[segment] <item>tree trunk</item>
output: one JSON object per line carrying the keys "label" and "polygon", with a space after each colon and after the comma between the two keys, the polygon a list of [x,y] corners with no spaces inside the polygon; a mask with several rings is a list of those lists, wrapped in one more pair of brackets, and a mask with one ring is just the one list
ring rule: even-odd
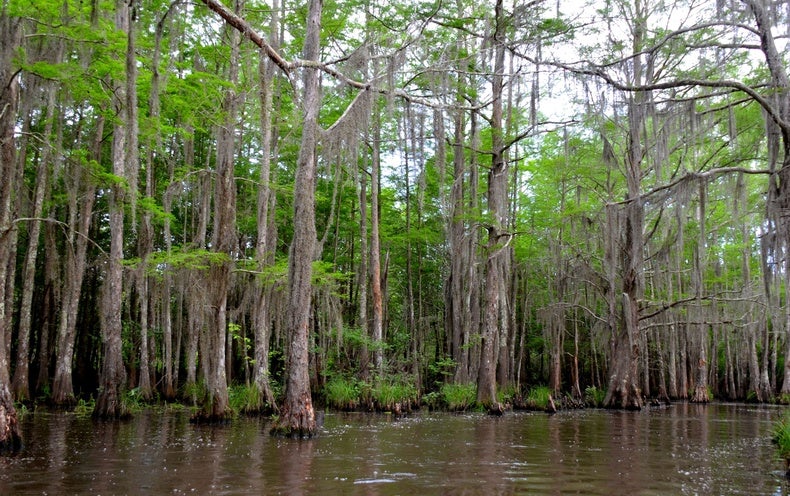
{"label": "tree trunk", "polygon": [[57,282],[60,278],[58,274],[57,251],[55,240],[54,227],[51,223],[46,223],[44,231],[45,254],[44,267],[44,280],[42,312],[42,319],[40,327],[38,350],[38,371],[34,389],[38,393],[46,390],[51,392],[50,383],[50,364],[52,357],[52,348],[51,344],[54,340],[52,329],[54,325],[56,310],[56,301],[61,300]]}
{"label": "tree trunk", "polygon": [[[122,354],[122,324],[124,237],[124,213],[126,197],[124,186],[116,183],[110,187],[109,215],[111,242],[107,272],[103,290],[102,319],[103,358],[98,395],[93,415],[98,418],[118,418],[127,414],[122,400],[126,384],[126,374]],[[114,89],[116,112],[118,120],[113,130],[112,155],[112,172],[118,178],[127,178],[131,171],[126,169],[135,169],[138,158],[137,135],[137,117],[135,33],[131,9],[127,1],[117,0],[116,5],[116,27],[127,34],[126,75],[125,84],[117,84]],[[132,191],[132,195],[136,195],[136,186]]]}
{"label": "tree trunk", "polygon": [[[270,232],[270,225],[273,221],[274,199],[271,186],[271,159],[276,149],[273,122],[274,64],[261,48],[259,66],[261,117],[261,158],[257,204],[257,235],[256,256],[260,271],[272,263],[275,244]],[[269,353],[271,332],[271,318],[270,311],[271,301],[270,282],[258,278],[254,323],[255,329],[255,346],[254,351],[255,361],[253,380],[260,396],[260,408],[275,408],[276,404],[270,381]],[[272,6],[270,26],[270,39],[272,46],[276,49],[278,45],[279,1],[275,0]]]}
{"label": "tree trunk", "polygon": [[[77,315],[83,280],[86,270],[86,259],[90,227],[96,195],[96,187],[87,170],[79,164],[74,164],[74,169],[68,176],[72,181],[68,190],[68,209],[69,215],[63,278],[64,283],[59,311],[60,315],[56,339],[56,347],[55,372],[53,381],[51,402],[56,406],[63,407],[71,405],[75,402],[72,379],[72,373],[76,333]],[[92,158],[99,164],[101,157],[101,146],[103,138],[104,117],[98,116],[92,149]],[[81,205],[78,198],[82,199]]]}
{"label": "tree trunk", "polygon": [[[315,211],[316,155],[318,132],[318,114],[320,106],[320,81],[318,69],[305,66],[303,78],[303,126],[294,189],[294,212],[293,219],[294,233],[289,256],[289,300],[287,314],[289,339],[287,357],[287,373],[284,404],[281,409],[281,415],[271,433],[296,437],[309,437],[316,434],[317,426],[311,395],[309,377],[309,340],[311,305],[311,271],[316,241]],[[309,0],[303,55],[305,60],[317,61],[320,53],[320,27],[322,11],[322,0]]]}
{"label": "tree trunk", "polygon": [[[769,218],[775,219],[776,233],[785,253],[790,249],[790,157],[790,79],[774,38],[771,22],[773,15],[769,15],[763,3],[756,0],[743,0],[754,16],[760,41],[760,45],[771,77],[771,92],[768,100],[773,106],[778,119],[768,116],[766,118],[770,170],[775,173],[771,179],[767,209]],[[786,342],[790,342],[790,304],[785,297],[784,320],[783,324]],[[790,393],[790,368],[786,354],[783,383],[781,391],[784,395]],[[786,295],[790,274],[790,257],[784,256],[784,280]],[[776,167],[781,156],[781,166],[777,172]],[[763,389],[768,387],[764,384],[759,384]],[[790,343],[786,348],[790,352]]]}
{"label": "tree trunk", "polygon": [[[209,279],[208,291],[210,304],[208,324],[205,329],[203,355],[207,394],[197,419],[213,422],[226,420],[230,415],[227,368],[227,351],[231,344],[227,341],[228,325],[228,298],[233,256],[236,246],[235,232],[236,220],[236,188],[234,174],[235,137],[237,124],[238,98],[234,89],[227,89],[224,102],[225,122],[217,129],[217,144],[213,234],[211,244],[212,250],[224,256],[213,263],[208,271]],[[229,81],[234,87],[238,82],[240,64],[239,45],[242,38],[237,30],[228,27],[231,47],[229,63]],[[243,0],[236,0],[235,5],[236,14],[242,9]]]}
{"label": "tree trunk", "polygon": [[17,111],[19,87],[14,72],[13,58],[17,52],[20,19],[8,16],[6,2],[0,8],[0,80],[3,86],[0,92],[0,175],[3,179],[0,183],[0,453],[19,450],[21,446],[21,438],[16,412],[9,387],[10,379],[10,361],[5,344],[11,334],[10,317],[6,312],[5,301],[8,296],[7,277],[9,267],[13,260],[10,253],[11,240],[14,223],[12,216],[12,199],[16,192],[16,186],[11,179],[18,176],[15,169],[17,164],[14,134]]}
{"label": "tree trunk", "polygon": [[[49,195],[49,180],[52,157],[51,149],[60,150],[60,143],[56,143],[51,147],[45,147],[39,159],[36,176],[36,183],[28,239],[28,244],[23,268],[22,285],[22,294],[19,311],[19,328],[17,342],[16,364],[12,381],[12,393],[17,401],[26,401],[30,399],[29,372],[32,308],[35,283],[36,266],[41,230],[41,219],[44,214],[45,200]],[[56,119],[56,84],[49,82],[47,88],[47,97],[46,122],[44,130],[44,136],[48,137],[52,136],[54,123]],[[61,59],[62,44],[59,44],[57,62]]]}
{"label": "tree trunk", "polygon": [[[627,155],[625,161],[625,171],[627,187],[627,198],[624,206],[622,242],[618,243],[622,262],[622,297],[621,324],[612,330],[612,365],[610,371],[609,385],[604,403],[608,407],[638,409],[642,408],[642,393],[639,387],[638,369],[640,350],[639,303],[643,295],[644,206],[641,196],[642,163],[643,157],[642,133],[645,126],[645,112],[646,92],[637,90],[630,98],[627,105],[628,121]],[[641,50],[646,29],[646,9],[641,0],[636,0],[634,5],[633,48],[633,82],[636,87],[642,84],[643,71]]]}
{"label": "tree trunk", "polygon": [[698,322],[695,326],[697,336],[698,360],[694,391],[691,398],[691,402],[698,403],[708,403],[710,399],[708,388],[708,367],[707,346],[708,342],[707,335],[707,326],[704,322],[705,316],[702,303],[703,291],[703,266],[705,258],[705,244],[706,238],[705,217],[707,198],[707,188],[704,180],[700,180],[699,185],[698,231],[697,245],[694,250],[694,272],[693,281],[696,300],[695,308],[690,309],[697,317]]}
{"label": "tree trunk", "polygon": [[374,117],[373,142],[371,162],[371,221],[370,244],[370,279],[372,320],[370,334],[373,345],[374,365],[377,374],[383,374],[383,329],[384,325],[381,262],[379,203],[380,177],[380,152],[381,130],[380,117],[376,113]]}
{"label": "tree trunk", "polygon": [[503,116],[504,29],[504,9],[502,0],[497,0],[495,11],[495,29],[493,37],[494,49],[494,75],[492,79],[492,110],[491,121],[492,157],[491,168],[488,174],[488,233],[485,288],[485,305],[480,362],[477,378],[477,402],[491,413],[500,413],[503,407],[498,403],[496,393],[496,372],[499,353],[501,316],[504,304],[502,290],[504,282],[503,266],[508,236],[505,232],[507,211],[507,164],[504,159]]}

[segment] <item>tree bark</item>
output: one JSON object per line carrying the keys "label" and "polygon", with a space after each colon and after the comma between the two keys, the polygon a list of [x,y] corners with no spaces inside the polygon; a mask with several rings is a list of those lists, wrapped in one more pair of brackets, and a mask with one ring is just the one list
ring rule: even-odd
{"label": "tree bark", "polygon": [[[96,196],[96,186],[83,165],[75,164],[73,170],[68,176],[72,181],[68,189],[68,229],[67,234],[63,278],[64,283],[62,291],[59,311],[60,315],[56,337],[56,347],[55,372],[53,381],[51,402],[57,407],[67,407],[75,402],[72,379],[72,373],[75,344],[78,306],[82,290],[82,284],[86,270],[86,260],[89,234]],[[104,119],[101,115],[97,118],[92,147],[92,158],[99,164],[101,157],[101,144],[103,139]]]}
{"label": "tree bark", "polygon": [[371,161],[371,208],[370,255],[369,259],[370,269],[370,278],[372,320],[370,334],[373,345],[374,367],[377,374],[381,375],[383,371],[383,328],[384,324],[381,261],[379,205],[380,175],[380,158],[381,125],[378,113],[374,117],[372,154]]}
{"label": "tree bark", "polygon": [[[17,401],[26,401],[31,399],[29,381],[31,327],[33,298],[35,286],[35,277],[42,222],[40,219],[44,216],[45,200],[49,195],[49,179],[52,166],[52,149],[60,150],[60,144],[58,139],[51,147],[45,147],[37,165],[36,182],[28,239],[28,244],[23,268],[22,285],[22,293],[19,311],[19,327],[17,341],[16,364],[12,381],[12,393]],[[47,85],[47,94],[46,123],[44,127],[44,136],[49,139],[53,133],[53,128],[57,117],[56,112],[56,85],[50,81]],[[59,42],[57,60],[61,59],[62,46]]]}
{"label": "tree bark", "polygon": [[[217,144],[213,234],[211,244],[212,250],[223,256],[212,263],[209,269],[209,294],[210,308],[208,325],[205,329],[203,352],[207,394],[197,419],[213,422],[226,420],[231,414],[229,402],[227,367],[227,352],[230,345],[227,339],[228,327],[228,301],[233,255],[237,249],[235,236],[236,220],[236,189],[234,173],[235,136],[237,127],[238,97],[235,90],[240,68],[239,45],[241,41],[240,33],[234,29],[229,29],[230,42],[229,81],[233,86],[226,91],[223,106],[225,113],[224,123],[217,129]],[[234,9],[237,15],[243,7],[243,0],[236,0]]]}
{"label": "tree bark", "polygon": [[[259,66],[261,117],[261,158],[257,204],[257,234],[256,257],[260,271],[272,263],[275,244],[270,232],[270,225],[273,221],[274,197],[271,186],[271,159],[276,149],[273,122],[274,65],[268,58],[262,48],[259,57]],[[269,353],[271,333],[271,316],[270,311],[271,301],[270,282],[258,277],[257,296],[254,321],[255,329],[255,365],[253,375],[253,381],[261,397],[260,408],[277,408],[270,381]],[[270,25],[270,39],[273,47],[278,47],[279,0],[273,1]]]}
{"label": "tree bark", "polygon": [[[629,96],[627,107],[628,120],[627,155],[625,159],[625,170],[627,189],[626,201],[622,214],[623,226],[622,241],[618,243],[622,265],[622,302],[620,323],[612,331],[612,363],[610,371],[609,385],[604,403],[608,407],[631,409],[640,409],[642,405],[642,393],[639,387],[640,381],[638,370],[640,351],[639,303],[643,295],[643,277],[644,241],[643,237],[644,209],[641,193],[642,165],[643,156],[642,133],[645,126],[645,112],[646,92],[638,91]],[[643,64],[641,52],[646,31],[646,8],[641,0],[636,0],[634,4],[633,33],[633,58],[630,62],[633,72],[633,84],[638,87],[643,81]]]}
{"label": "tree bark", "polygon": [[494,74],[492,78],[492,110],[491,121],[492,157],[491,168],[488,174],[488,189],[487,193],[489,222],[488,233],[485,290],[485,305],[480,362],[477,379],[477,402],[492,413],[501,412],[502,408],[498,403],[496,395],[496,376],[497,360],[499,355],[501,315],[503,308],[503,270],[506,244],[509,240],[505,230],[507,226],[507,164],[504,158],[504,144],[502,120],[503,116],[504,28],[504,8],[502,0],[497,0],[495,9],[494,56]]}
{"label": "tree bark", "polygon": [[[771,92],[769,100],[774,108],[774,115],[779,117],[766,116],[766,121],[768,133],[769,165],[773,174],[770,182],[768,204],[768,217],[774,220],[780,242],[786,253],[790,246],[790,84],[790,80],[775,41],[772,29],[771,17],[762,3],[756,0],[743,0],[753,14],[760,40],[760,47],[771,75],[770,88]],[[790,352],[790,305],[785,297],[783,326],[785,334],[786,350]],[[781,394],[790,394],[790,368],[786,354],[783,383],[781,390]],[[784,281],[786,297],[790,280],[790,257],[784,256]],[[775,170],[780,156],[782,161],[779,170]]]}
{"label": "tree bark", "polygon": [[12,199],[16,192],[16,186],[12,178],[17,177],[16,164],[16,148],[14,135],[17,112],[19,87],[14,72],[13,58],[16,53],[19,42],[20,26],[21,19],[10,17],[6,9],[7,4],[3,3],[0,9],[0,149],[0,195],[0,453],[8,451],[15,452],[21,448],[21,436],[16,412],[9,387],[10,383],[10,358],[5,344],[11,336],[11,318],[6,312],[5,302],[8,296],[7,276],[10,264],[14,262],[10,254],[12,232],[15,228],[12,216]]}
{"label": "tree bark", "polygon": [[[287,373],[284,404],[281,409],[281,415],[272,430],[273,434],[297,437],[311,437],[317,433],[317,427],[310,389],[309,374],[309,340],[311,305],[311,272],[316,242],[315,211],[316,153],[318,134],[318,114],[320,106],[320,81],[318,69],[305,66],[303,77],[303,126],[294,189],[293,239],[290,249],[288,269],[289,277],[289,300],[287,314],[289,339],[287,357]],[[310,0],[308,9],[303,54],[306,61],[317,61],[319,56],[322,0]]]}
{"label": "tree bark", "polygon": [[[116,182],[110,186],[109,215],[111,242],[109,259],[103,291],[102,320],[103,359],[97,400],[93,415],[98,418],[119,418],[127,414],[122,398],[126,387],[126,374],[122,354],[122,327],[124,226],[126,194],[123,185]],[[137,137],[137,115],[135,33],[130,5],[125,0],[116,0],[116,27],[127,34],[126,73],[125,83],[117,83],[114,88],[115,108],[118,119],[113,130],[112,155],[112,171],[118,180],[127,178],[128,170],[136,168],[133,164],[138,160]]]}

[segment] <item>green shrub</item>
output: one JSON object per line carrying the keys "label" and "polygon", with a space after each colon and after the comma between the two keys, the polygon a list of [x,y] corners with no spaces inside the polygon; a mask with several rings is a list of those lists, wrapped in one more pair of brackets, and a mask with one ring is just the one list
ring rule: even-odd
{"label": "green shrub", "polygon": [[192,406],[196,406],[204,402],[207,396],[207,389],[203,381],[201,381],[185,384],[182,389],[182,396],[186,401],[190,402]]}
{"label": "green shrub", "polygon": [[537,386],[530,389],[526,399],[526,404],[529,408],[541,410],[547,409],[549,405],[549,398],[552,392],[550,388],[546,386]]}
{"label": "green shrub", "polygon": [[122,397],[122,402],[123,406],[122,410],[131,413],[139,413],[144,409],[145,403],[140,392],[139,388],[134,388],[125,392]]}
{"label": "green shrub", "polygon": [[427,407],[430,410],[436,410],[442,408],[442,396],[440,392],[436,391],[432,391],[432,392],[422,395],[421,401],[423,405]]}
{"label": "green shrub", "polygon": [[416,403],[418,394],[415,386],[406,380],[391,382],[383,382],[373,387],[372,392],[372,397],[378,410],[385,411],[397,411],[410,409],[412,405]]}
{"label": "green shrub", "polygon": [[590,386],[585,389],[584,398],[585,402],[587,406],[596,407],[602,407],[606,395],[606,391],[595,386]]}
{"label": "green shrub", "polygon": [[324,388],[324,395],[328,407],[343,410],[352,410],[358,407],[360,400],[360,388],[358,382],[352,379],[348,379],[340,377],[335,377],[329,380]]}
{"label": "green shrub", "polygon": [[448,409],[452,411],[465,411],[476,403],[477,387],[473,382],[467,384],[446,384],[442,385],[440,393]]}
{"label": "green shrub", "polygon": [[776,445],[777,451],[779,455],[785,462],[785,467],[786,469],[790,468],[790,414],[785,414],[774,426],[772,438],[772,442]]}
{"label": "green shrub", "polygon": [[509,385],[503,388],[502,388],[497,391],[497,401],[502,404],[512,404],[513,400],[516,395],[516,390],[515,386]]}
{"label": "green shrub", "polygon": [[82,398],[78,400],[76,405],[74,408],[73,413],[78,416],[83,417],[91,416],[95,408],[96,404],[96,400],[92,397],[88,400],[82,399]]}
{"label": "green shrub", "polygon": [[262,404],[262,400],[260,392],[255,385],[237,385],[229,387],[229,403],[231,408],[235,414],[252,414],[260,411]]}

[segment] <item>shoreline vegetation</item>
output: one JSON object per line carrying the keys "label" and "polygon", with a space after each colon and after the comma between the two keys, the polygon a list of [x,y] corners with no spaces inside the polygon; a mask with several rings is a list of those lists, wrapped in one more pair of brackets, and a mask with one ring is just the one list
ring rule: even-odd
{"label": "shoreline vegetation", "polygon": [[[317,411],[348,412],[390,414],[399,416],[422,411],[496,413],[488,411],[484,405],[476,402],[476,386],[472,384],[444,384],[438,390],[418,395],[414,387],[408,384],[386,383],[374,385],[352,380],[336,380],[328,382],[324,392],[313,399]],[[612,409],[604,404],[606,391],[595,387],[587,387],[582,397],[575,398],[569,393],[554,394],[547,386],[535,386],[519,394],[512,389],[499,392],[497,396],[502,412],[515,411],[533,411],[551,413],[589,408],[600,409]],[[137,389],[125,392],[122,401],[123,419],[145,411],[164,412],[188,412],[193,423],[203,423],[200,404],[186,399],[165,400],[160,398],[143,400]],[[225,420],[229,421],[239,416],[258,416],[276,419],[278,414],[276,406],[261,403],[259,395],[252,386],[237,385],[229,387],[230,413]],[[70,413],[80,416],[92,416],[96,405],[96,398],[92,397],[82,398],[67,406],[54,404],[43,398],[14,404],[19,417],[41,411]],[[790,467],[790,412],[776,424],[771,438],[780,450],[782,457],[787,457]],[[644,409],[668,407],[676,403],[696,403],[688,399],[672,400],[653,398],[645,401]],[[776,397],[771,401],[763,404],[788,405],[790,398]],[[753,401],[726,401],[730,403],[757,404]]]}

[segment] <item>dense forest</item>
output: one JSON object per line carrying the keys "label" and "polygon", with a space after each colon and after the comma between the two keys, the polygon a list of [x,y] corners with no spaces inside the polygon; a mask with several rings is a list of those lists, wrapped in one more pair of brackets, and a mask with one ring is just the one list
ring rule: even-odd
{"label": "dense forest", "polygon": [[522,403],[539,386],[556,400],[638,410],[649,401],[730,399],[764,402],[790,400],[790,85],[787,50],[790,33],[790,1],[504,0],[485,2],[426,0],[267,0],[1,0],[0,23],[0,443],[16,443],[16,408],[34,403],[65,409],[91,399],[96,418],[124,417],[134,402],[179,402],[194,406],[196,420],[221,421],[236,413],[277,413],[276,432],[309,436],[316,431],[315,405],[398,411],[416,407],[479,408],[495,413]]}

